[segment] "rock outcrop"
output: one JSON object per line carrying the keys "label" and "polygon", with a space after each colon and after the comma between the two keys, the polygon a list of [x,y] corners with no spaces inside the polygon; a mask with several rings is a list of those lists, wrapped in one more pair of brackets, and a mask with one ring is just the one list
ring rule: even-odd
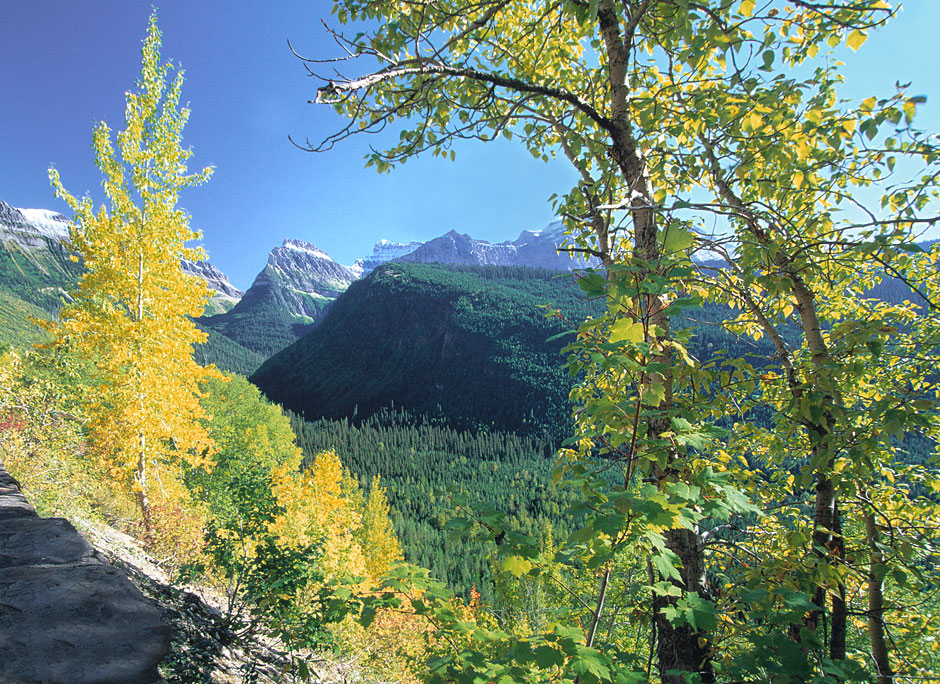
{"label": "rock outcrop", "polygon": [[157,666],[170,650],[170,627],[163,622],[161,611],[146,600],[137,588],[94,549],[66,519],[39,517],[20,491],[17,483],[0,465],[0,684],[117,684],[159,682]]}
{"label": "rock outcrop", "polygon": [[381,239],[375,243],[372,254],[365,258],[357,259],[351,268],[360,275],[370,272],[380,265],[411,253],[423,245],[422,241],[414,241],[407,243],[401,243],[390,241],[386,239]]}
{"label": "rock outcrop", "polygon": [[184,272],[204,279],[210,288],[214,290],[215,294],[208,306],[206,316],[230,310],[240,301],[244,293],[231,284],[226,275],[216,267],[207,261],[201,262],[195,262],[184,260],[180,263]]}

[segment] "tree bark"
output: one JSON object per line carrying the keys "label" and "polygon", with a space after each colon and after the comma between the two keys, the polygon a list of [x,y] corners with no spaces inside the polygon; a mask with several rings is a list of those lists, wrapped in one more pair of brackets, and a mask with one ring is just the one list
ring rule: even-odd
{"label": "tree bark", "polygon": [[[683,673],[697,673],[704,684],[710,684],[715,681],[711,661],[712,657],[710,635],[702,630],[686,625],[675,627],[665,618],[664,609],[675,604],[676,599],[672,597],[657,597],[653,604],[658,638],[657,643],[658,670],[662,681],[671,684],[683,684],[687,681]],[[698,534],[690,530],[679,529],[666,531],[666,546],[681,559],[682,590],[696,593],[705,598],[709,598],[704,590],[704,566]],[[668,671],[679,671],[678,675],[668,675]]]}
{"label": "tree bark", "polygon": [[[661,261],[662,252],[649,173],[632,131],[627,71],[631,46],[624,43],[617,12],[612,0],[599,0],[597,16],[599,30],[605,45],[608,63],[612,129],[610,154],[620,170],[631,198],[630,212],[633,226],[634,257],[648,263]],[[653,603],[657,636],[657,663],[661,679],[666,684],[684,684],[687,673],[696,673],[706,684],[714,681],[711,657],[710,634],[685,624],[676,628],[665,617],[663,610],[676,602],[676,597],[657,597]],[[699,533],[682,528],[665,531],[665,546],[680,558],[681,589],[708,598],[705,591],[703,548]],[[646,425],[652,442],[671,429],[668,414],[673,405],[672,371],[667,369],[661,376],[650,377],[649,382],[662,382],[665,398]],[[644,303],[648,329],[660,329],[659,341],[670,340],[670,320],[664,313],[667,303],[658,295],[648,294]],[[644,2],[636,6],[627,31],[627,40],[650,3]],[[668,465],[654,475],[662,483],[676,479],[679,473]],[[663,363],[671,369],[671,352],[667,350],[651,357],[650,361]],[[673,451],[667,457],[668,464],[678,461],[679,455]]]}
{"label": "tree bark", "polygon": [[[839,582],[831,599],[831,625],[830,658],[834,661],[844,660],[846,656],[847,611],[845,583]],[[836,501],[833,505],[833,535],[830,552],[830,563],[845,564],[845,545],[842,531],[841,512]]]}
{"label": "tree bark", "polygon": [[895,680],[886,639],[884,621],[884,555],[880,548],[880,536],[873,511],[865,511],[864,516],[866,531],[866,540],[870,550],[868,577],[868,602],[867,621],[871,653],[877,669],[877,684],[892,684]]}

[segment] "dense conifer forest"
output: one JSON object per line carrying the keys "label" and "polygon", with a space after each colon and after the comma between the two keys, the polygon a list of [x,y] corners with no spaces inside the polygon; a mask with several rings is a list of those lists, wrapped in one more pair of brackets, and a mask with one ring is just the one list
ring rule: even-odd
{"label": "dense conifer forest", "polygon": [[489,603],[493,601],[490,547],[448,536],[445,524],[454,513],[453,494],[468,495],[476,504],[504,508],[514,529],[533,535],[543,534],[550,529],[560,536],[569,533],[570,522],[563,522],[562,513],[574,500],[572,492],[560,492],[552,482],[555,447],[552,441],[503,431],[462,432],[449,427],[445,421],[416,417],[400,410],[383,409],[357,423],[348,419],[307,422],[294,415],[291,421],[308,464],[323,450],[335,450],[351,473],[356,474],[365,489],[377,474],[386,488],[395,528],[407,560],[427,568],[466,598],[474,586]]}

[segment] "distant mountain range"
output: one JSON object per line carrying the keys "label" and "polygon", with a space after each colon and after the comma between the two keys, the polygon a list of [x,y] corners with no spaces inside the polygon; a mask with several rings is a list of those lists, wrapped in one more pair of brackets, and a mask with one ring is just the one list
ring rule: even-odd
{"label": "distant mountain range", "polygon": [[472,266],[521,266],[563,271],[588,265],[586,261],[573,259],[566,253],[557,252],[564,239],[561,222],[557,222],[540,231],[523,231],[516,240],[494,244],[452,231],[427,242],[398,243],[387,240],[377,241],[370,256],[358,260],[351,266],[341,265],[313,244],[290,238],[269,253],[267,263],[243,296],[230,310],[204,316],[198,320],[205,328],[221,333],[249,350],[266,357],[296,341],[321,319],[328,306],[353,283],[380,265],[389,261],[431,263]]}
{"label": "distant mountain range", "polygon": [[523,231],[516,240],[494,244],[452,231],[421,245],[411,252],[393,259],[397,261],[408,262],[490,266],[522,266],[562,271],[596,264],[574,259],[566,252],[558,252],[565,239],[562,222],[554,222],[542,231]]}
{"label": "distant mountain range", "polygon": [[[561,223],[557,222],[540,231],[524,231],[514,240],[494,244],[452,231],[427,242],[398,243],[383,239],[376,243],[371,254],[346,267],[312,244],[290,238],[270,252],[265,266],[245,293],[233,286],[224,273],[208,262],[182,264],[185,271],[204,278],[216,293],[197,323],[210,334],[210,341],[196,352],[202,362],[216,362],[220,367],[247,374],[254,370],[264,359],[296,341],[321,320],[328,307],[347,287],[388,261],[451,264],[465,266],[523,266],[563,271],[587,265],[558,250],[564,239]],[[53,316],[81,273],[81,265],[71,261],[63,242],[68,236],[68,218],[56,212],[43,209],[18,209],[0,200],[0,296],[0,322],[10,319],[9,332],[0,339],[33,341],[38,333],[26,320],[37,315]]]}

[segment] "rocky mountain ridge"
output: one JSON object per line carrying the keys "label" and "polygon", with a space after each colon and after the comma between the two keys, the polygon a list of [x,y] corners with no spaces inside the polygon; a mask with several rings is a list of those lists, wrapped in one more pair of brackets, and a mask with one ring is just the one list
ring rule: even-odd
{"label": "rocky mountain ridge", "polygon": [[[16,208],[0,199],[0,243],[8,252],[12,250],[35,263],[41,269],[48,270],[50,263],[62,264],[63,259],[68,261],[68,252],[63,243],[69,238],[69,219],[61,213],[46,209]],[[223,272],[208,262],[192,262],[184,260],[182,264],[184,272],[203,278],[216,293],[209,305],[209,310],[216,313],[229,310],[244,294],[234,286]]]}
{"label": "rocky mountain ridge", "polygon": [[493,243],[451,230],[443,235],[426,242],[414,241],[406,244],[393,242],[385,239],[376,242],[371,256],[362,259],[358,259],[352,268],[367,273],[379,265],[390,261],[489,266],[522,266],[563,271],[599,265],[596,259],[587,261],[573,257],[563,250],[565,239],[563,222],[555,221],[542,230],[523,230],[515,240]]}
{"label": "rocky mountain ridge", "polygon": [[60,242],[68,237],[68,219],[60,213],[44,209],[22,209],[13,207],[0,199],[0,241],[5,243],[14,242],[21,247],[28,250],[46,247],[49,240]]}
{"label": "rocky mountain ridge", "polygon": [[395,260],[413,252],[426,243],[419,241],[412,241],[408,243],[399,243],[385,239],[381,239],[375,243],[372,254],[368,257],[357,259],[352,268],[358,271],[362,275],[373,270],[380,264]]}
{"label": "rocky mountain ridge", "polygon": [[230,310],[240,301],[244,294],[241,290],[237,289],[223,272],[209,262],[193,262],[183,259],[182,266],[184,272],[203,278],[215,293],[207,306],[207,311],[214,313],[220,313]]}

